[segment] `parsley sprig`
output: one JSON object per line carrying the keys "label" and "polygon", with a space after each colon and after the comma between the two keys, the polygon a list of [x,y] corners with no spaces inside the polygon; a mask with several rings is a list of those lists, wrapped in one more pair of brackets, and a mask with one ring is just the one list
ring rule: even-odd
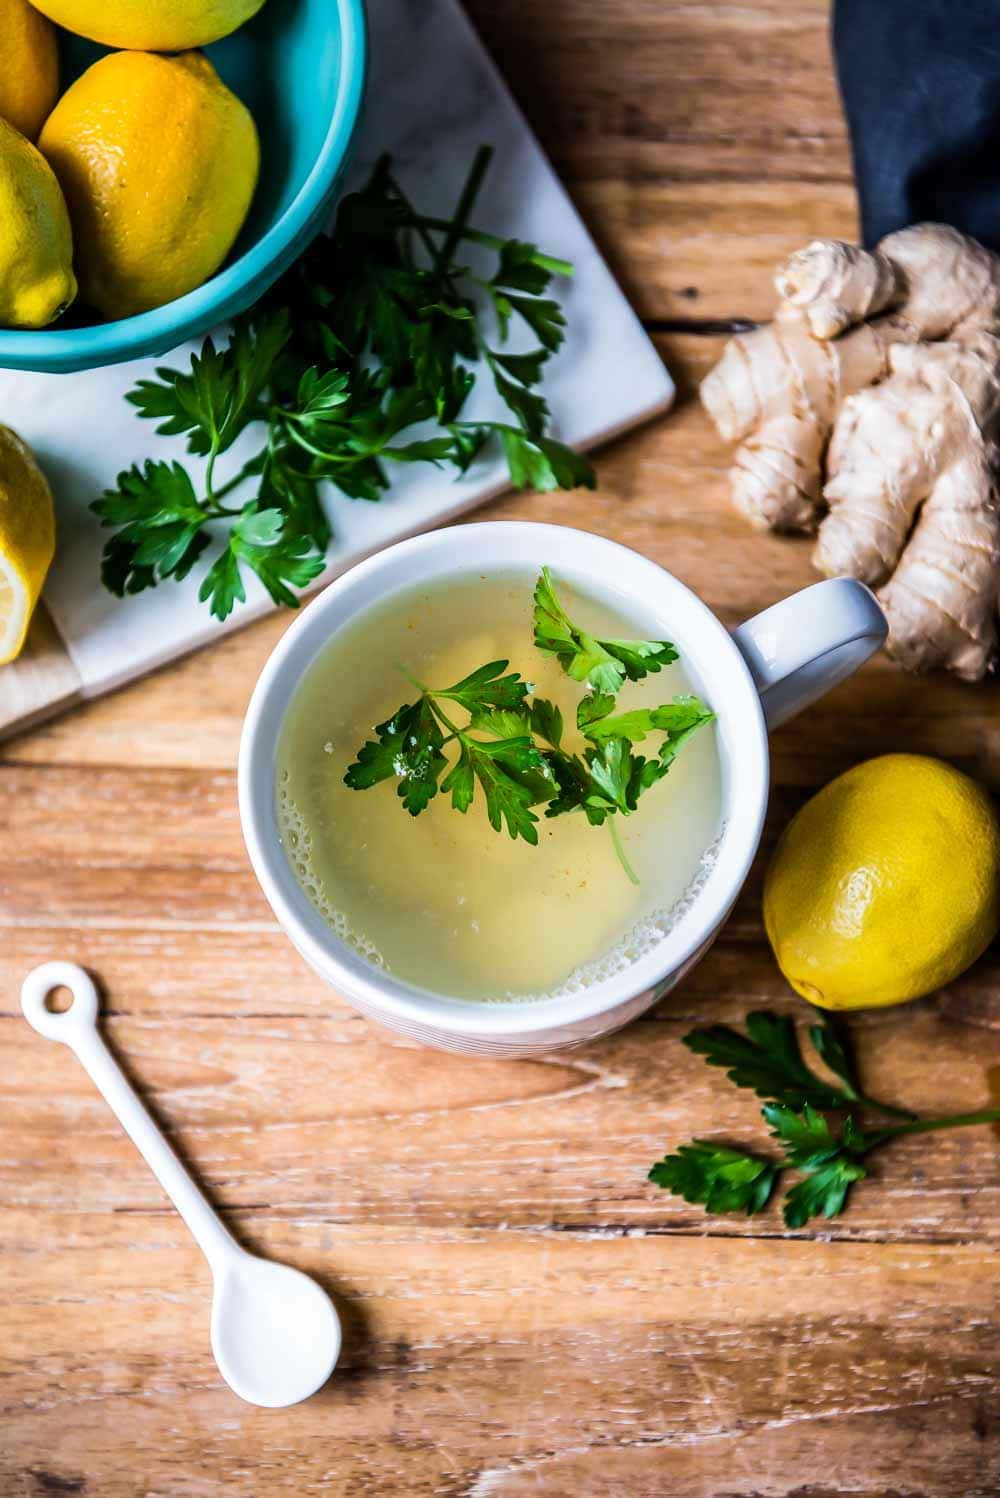
{"label": "parsley sprig", "polygon": [[[112,532],[102,558],[102,580],[118,597],[186,577],[207,550],[219,547],[198,593],[220,620],[245,598],[245,569],[255,573],[276,602],[295,607],[298,593],[321,573],[332,534],[320,499],[324,483],[353,499],[377,502],[388,488],[396,466],[426,462],[464,475],[490,440],[501,445],[513,485],[544,490],[595,485],[587,460],[548,433],[549,409],[539,389],[548,361],[565,339],[565,317],[548,293],[552,278],[572,275],[572,265],[522,241],[502,239],[469,223],[492,153],[484,146],[477,154],[451,219],[423,216],[413,207],[384,158],[363,190],[343,198],[331,236],[322,236],[256,308],[235,320],[225,348],[207,338],[186,371],[163,366],[126,396],[162,436],[184,436],[189,454],[206,460],[199,484],[181,463],[151,459],[131,466],[91,507]],[[466,420],[462,414],[480,371],[485,371],[510,416],[505,420]],[[217,463],[251,427],[260,440],[255,451],[221,482]],[[534,345],[520,351],[508,346],[515,325]],[[486,251],[496,259],[482,274],[468,262]]]}
{"label": "parsley sprig", "polygon": [[[851,1187],[868,1174],[862,1161],[875,1149],[902,1136],[1000,1121],[1000,1110],[992,1109],[925,1119],[868,1097],[861,1089],[846,1033],[824,1013],[808,1031],[815,1049],[840,1082],[828,1084],[804,1060],[792,1020],[760,1010],[747,1016],[746,1035],[721,1024],[685,1035],[684,1044],[711,1065],[726,1068],[729,1080],[768,1099],[761,1111],[772,1137],[784,1152],[776,1159],[710,1140],[696,1139],[654,1164],[647,1178],[690,1203],[705,1205],[710,1212],[740,1212],[751,1215],[765,1211],[785,1170],[794,1170],[803,1176],[785,1194],[782,1213],[787,1227],[797,1230],[816,1217],[831,1218],[844,1211]],[[874,1113],[904,1121],[881,1127],[864,1127],[859,1114]]]}
{"label": "parsley sprig", "polygon": [[563,609],[555,592],[549,568],[543,567],[534,595],[535,646],[544,653],[554,655],[572,680],[587,684],[597,694],[596,701],[610,710],[615,696],[626,680],[636,682],[678,659],[677,651],[669,641],[650,641],[599,640],[574,625]]}
{"label": "parsley sprig", "polygon": [[[679,657],[668,641],[597,641],[573,624],[558,599],[550,570],[544,567],[534,595],[535,644],[557,657],[571,678],[597,689],[579,703],[576,723],[585,745],[579,754],[564,747],[565,724],[558,705],[534,695],[532,686],[503,659],[488,663],[448,688],[432,688],[411,678],[420,696],[403,704],[374,730],[376,737],[363,745],[344,777],[346,785],[361,791],[395,777],[398,796],[411,816],[419,815],[439,791],[450,796],[452,807],[465,814],[481,791],[491,827],[537,846],[539,807],[544,804],[546,819],[580,811],[594,827],[608,823],[619,859],[631,880],[638,882],[616,834],[614,818],[633,814],[641,796],[668,773],[682,746],[715,715],[697,696],[681,696],[662,706],[612,716],[616,692],[625,680],[637,681]],[[652,733],[661,735],[658,753],[648,759],[632,747]],[[469,720],[461,725],[454,720],[455,707],[465,710]],[[444,752],[450,745],[455,762]]]}

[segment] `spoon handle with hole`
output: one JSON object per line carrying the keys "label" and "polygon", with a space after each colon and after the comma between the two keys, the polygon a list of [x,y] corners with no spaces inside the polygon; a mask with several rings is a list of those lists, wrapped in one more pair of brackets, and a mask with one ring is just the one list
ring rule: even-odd
{"label": "spoon handle with hole", "polygon": [[[70,1046],[187,1225],[215,1273],[235,1254],[244,1253],[189,1175],[107,1047],[97,1027],[99,1004],[96,987],[85,970],[69,962],[50,962],[33,970],[24,981],[21,996],[22,1012],[39,1034]],[[53,1012],[45,1005],[48,994],[62,985],[72,991],[72,1005],[63,1012]]]}

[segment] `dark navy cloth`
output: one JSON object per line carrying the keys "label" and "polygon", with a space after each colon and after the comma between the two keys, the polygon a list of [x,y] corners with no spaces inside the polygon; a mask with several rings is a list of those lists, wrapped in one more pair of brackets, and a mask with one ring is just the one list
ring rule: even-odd
{"label": "dark navy cloth", "polygon": [[851,137],[864,240],[869,247],[888,232],[923,219],[948,223],[1000,251],[1000,0],[835,0],[833,34],[838,74]]}

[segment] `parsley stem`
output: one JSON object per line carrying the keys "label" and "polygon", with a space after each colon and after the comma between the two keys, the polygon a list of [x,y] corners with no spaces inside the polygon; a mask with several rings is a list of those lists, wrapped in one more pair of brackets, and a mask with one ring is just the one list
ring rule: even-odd
{"label": "parsley stem", "polygon": [[213,436],[205,474],[205,482],[206,496],[210,504],[214,505],[216,498],[213,488],[213,479],[214,467],[219,451],[217,436]]}
{"label": "parsley stem", "polygon": [[397,668],[403,676],[425,696],[429,697],[433,695],[428,687],[414,676],[404,665],[397,664]]}
{"label": "parsley stem", "polygon": [[[445,231],[445,237],[435,256],[433,271],[440,276],[451,263],[457,245],[462,237],[471,237],[471,232],[467,230],[467,221],[493,156],[492,148],[482,144],[478,149],[455,210],[452,220],[438,225]],[[427,220],[423,220],[424,226],[429,226]]]}
{"label": "parsley stem", "polygon": [[607,819],[611,840],[620,863],[626,875],[632,884],[636,886],[640,884],[639,878],[627,857],[624,850],[617,827],[617,816],[611,815]]}
{"label": "parsley stem", "polygon": [[854,1090],[848,1090],[845,1085],[845,1093],[852,1103],[856,1103],[861,1108],[890,1117],[912,1121],[915,1116],[912,1111],[884,1103]]}
{"label": "parsley stem", "polygon": [[1000,1109],[986,1109],[978,1111],[923,1120],[916,1119],[893,1128],[880,1131],[871,1138],[871,1147],[903,1135],[925,1133],[944,1129],[979,1125],[993,1123],[1000,1123]]}
{"label": "parsley stem", "polygon": [[210,497],[222,513],[240,514],[240,510],[229,511],[217,506],[217,502],[236,488],[254,471],[254,461],[248,461],[228,480],[211,491]]}
{"label": "parsley stem", "polygon": [[440,706],[433,693],[426,693],[432,711],[450,732],[452,736],[460,740],[465,738],[465,732],[461,729],[451,720]]}
{"label": "parsley stem", "polygon": [[215,489],[213,482],[214,465],[219,454],[218,445],[214,441],[209,453],[204,480],[205,494],[205,504],[211,518],[238,517],[243,513],[243,507],[233,508],[220,504],[221,499],[241,484],[254,470],[253,460],[247,462],[229,480]]}
{"label": "parsley stem", "polygon": [[[500,252],[509,241],[497,236],[467,225],[455,236],[456,240],[470,240]],[[555,275],[572,276],[574,267],[571,262],[536,251],[530,257],[530,262]],[[415,215],[411,221],[411,226],[417,228],[423,227],[447,232],[453,228],[453,221],[430,216]]]}
{"label": "parsley stem", "polygon": [[[377,165],[372,178],[372,185],[376,181],[381,171],[387,192],[394,196],[397,202],[405,211],[408,217],[406,227],[415,228],[429,258],[433,264],[436,254],[436,246],[424,227],[418,224],[416,211],[399,183],[389,170],[390,160],[389,156],[383,156]],[[407,254],[407,262],[412,265],[412,255]]]}

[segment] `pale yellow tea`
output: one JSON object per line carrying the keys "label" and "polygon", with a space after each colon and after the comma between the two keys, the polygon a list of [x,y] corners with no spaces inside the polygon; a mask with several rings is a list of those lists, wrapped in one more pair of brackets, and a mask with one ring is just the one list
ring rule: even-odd
{"label": "pale yellow tea", "polygon": [[[598,819],[631,779],[660,772],[636,770],[638,755],[656,763],[662,736],[586,738],[577,726],[577,711],[596,717],[588,732],[600,736],[604,724],[638,735],[645,710],[688,697],[694,691],[681,660],[620,687],[616,698],[594,689],[592,677],[608,685],[598,666],[586,680],[573,680],[561,661],[533,644],[532,598],[536,574],[465,575],[441,585],[397,593],[338,633],[305,675],[283,725],[278,751],[277,806],[286,854],[307,894],[337,934],[371,961],[404,980],[439,993],[477,1000],[522,999],[575,989],[621,970],[658,940],[704,878],[720,828],[720,776],[714,725],[707,721],[678,749],[667,773],[600,825],[591,825],[586,807],[548,818],[546,808],[580,799]],[[431,796],[415,816],[400,797],[421,791],[406,780],[411,719],[398,717],[401,705],[421,703],[421,686],[441,690],[495,662],[508,662],[533,688],[520,709],[477,709],[483,727],[470,726],[470,710],[454,699],[434,699],[442,718],[426,719],[443,743],[431,753]],[[586,640],[634,641],[649,633],[650,619],[623,617],[555,577],[558,599]],[[532,749],[524,735],[531,703],[540,699],[561,709],[561,733],[544,705],[534,717]],[[360,779],[387,777],[361,790],[344,783],[365,742]],[[494,759],[476,751],[475,741],[505,745]],[[591,658],[577,650],[572,668],[582,672]],[[507,812],[519,821],[520,835],[510,836]],[[559,738],[559,752],[540,734]],[[389,737],[400,721],[408,733]]]}

